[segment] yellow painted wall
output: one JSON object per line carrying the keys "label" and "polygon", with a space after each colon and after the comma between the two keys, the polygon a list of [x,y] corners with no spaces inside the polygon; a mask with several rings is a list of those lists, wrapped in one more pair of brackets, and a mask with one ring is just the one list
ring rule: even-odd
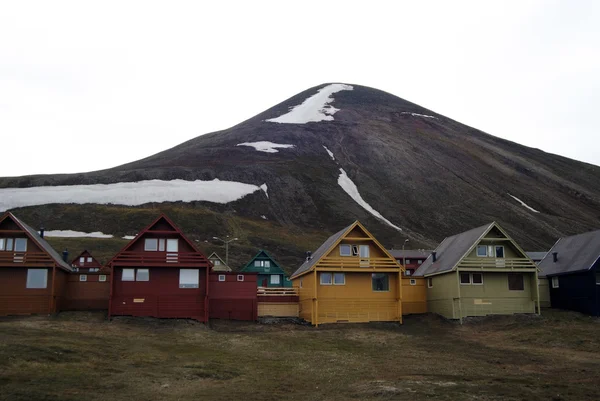
{"label": "yellow painted wall", "polygon": [[[422,277],[402,277],[402,315],[415,314],[420,314],[427,313],[427,299],[426,280]],[[414,285],[410,284],[411,280],[414,280]]]}
{"label": "yellow painted wall", "polygon": [[267,316],[280,317],[299,317],[299,303],[295,302],[258,302],[258,316],[261,317]]}
{"label": "yellow painted wall", "polygon": [[307,321],[312,323],[313,318],[312,315],[313,310],[314,286],[314,273],[310,273],[302,276],[298,278],[292,279],[293,287],[298,287],[299,297],[299,317]]}

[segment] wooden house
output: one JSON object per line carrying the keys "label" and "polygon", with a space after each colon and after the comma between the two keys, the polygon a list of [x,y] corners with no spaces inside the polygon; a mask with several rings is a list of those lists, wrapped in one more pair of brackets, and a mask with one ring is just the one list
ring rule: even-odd
{"label": "wooden house", "polygon": [[549,282],[544,272],[539,268],[539,264],[547,254],[547,251],[526,251],[527,256],[538,266],[538,283],[540,303],[540,307],[545,308],[551,307],[550,294],[549,286]]}
{"label": "wooden house", "polygon": [[147,316],[163,318],[190,318],[205,322],[208,318],[209,261],[170,219],[163,214],[145,228],[118,253],[109,261],[108,266],[112,269],[111,282],[111,292],[109,308],[109,317],[118,315]]}
{"label": "wooden house", "polygon": [[245,273],[258,273],[257,283],[258,287],[284,287],[286,282],[285,273],[278,263],[264,250],[260,250],[248,263],[241,271]]}
{"label": "wooden house", "polygon": [[492,314],[534,313],[539,310],[539,301],[537,279],[537,267],[519,246],[496,222],[489,224],[446,238],[442,242],[414,274],[415,277],[421,276],[427,279],[427,296],[428,310],[451,319],[461,319],[468,316],[482,316]]}
{"label": "wooden house", "polygon": [[65,285],[68,275],[71,271],[71,266],[43,239],[43,230],[39,233],[9,212],[0,217],[0,315],[52,314],[58,312],[63,301]]}
{"label": "wooden house", "polygon": [[404,275],[407,276],[411,276],[429,256],[432,251],[430,250],[417,249],[415,250],[398,250],[392,249],[388,252],[405,268]]}
{"label": "wooden house", "polygon": [[542,260],[539,265],[543,275],[547,277],[550,284],[550,299],[552,307],[577,311],[594,316],[600,316],[600,230],[590,232],[559,239]]}
{"label": "wooden house", "polygon": [[314,325],[341,322],[402,321],[402,287],[401,283],[403,268],[360,222],[357,221],[331,236],[312,254],[308,254],[305,261],[292,276],[293,285],[299,289],[300,317]]}
{"label": "wooden house", "polygon": [[211,262],[212,266],[211,271],[216,272],[231,272],[232,270],[222,258],[215,252],[214,252],[209,255],[208,260]]}
{"label": "wooden house", "polygon": [[89,251],[85,250],[72,260],[71,265],[73,272],[68,275],[65,295],[65,299],[62,306],[62,310],[108,310],[110,294],[110,269],[106,268],[97,260],[92,255]]}
{"label": "wooden house", "polygon": [[257,273],[229,272],[216,272],[212,271],[209,276],[210,305],[209,312],[209,319],[245,320],[252,321],[257,320],[257,310],[258,306],[257,289]]}

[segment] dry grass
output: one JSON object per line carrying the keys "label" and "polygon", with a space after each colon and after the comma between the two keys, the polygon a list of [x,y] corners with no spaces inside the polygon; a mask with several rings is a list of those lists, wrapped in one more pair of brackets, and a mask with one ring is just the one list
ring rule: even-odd
{"label": "dry grass", "polygon": [[572,313],[548,310],[543,316],[494,317],[469,321],[462,326],[431,315],[410,317],[403,324],[331,325],[318,328],[290,324],[272,325],[216,321],[210,327],[191,321],[121,318],[108,323],[101,314],[67,313],[54,317],[32,317],[0,320],[0,400],[291,400],[295,399],[344,400],[600,400],[600,320]]}

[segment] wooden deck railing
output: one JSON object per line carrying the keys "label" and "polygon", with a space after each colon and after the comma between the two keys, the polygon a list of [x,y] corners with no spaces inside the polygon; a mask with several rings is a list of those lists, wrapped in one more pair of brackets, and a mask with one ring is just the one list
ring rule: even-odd
{"label": "wooden deck railing", "polygon": [[298,296],[298,287],[257,287],[257,295],[262,296]]}
{"label": "wooden deck railing", "polygon": [[370,258],[350,257],[326,257],[321,260],[317,266],[317,268],[385,268],[398,268],[397,262],[393,259],[381,257]]}
{"label": "wooden deck railing", "polygon": [[44,265],[46,266],[54,264],[54,260],[49,256],[45,253],[41,252],[12,252],[0,251],[0,265],[9,265],[16,264],[20,265],[24,264],[31,265]]}
{"label": "wooden deck railing", "polygon": [[113,264],[122,265],[150,265],[158,266],[168,264],[197,264],[202,266],[206,266],[208,265],[207,261],[202,254],[194,252],[156,252],[144,251],[140,252],[130,251],[124,251],[113,262]]}
{"label": "wooden deck railing", "polygon": [[473,258],[465,258],[459,265],[459,267],[468,268],[502,268],[506,269],[523,268],[535,268],[535,264],[528,259],[524,258],[496,258],[478,257]]}

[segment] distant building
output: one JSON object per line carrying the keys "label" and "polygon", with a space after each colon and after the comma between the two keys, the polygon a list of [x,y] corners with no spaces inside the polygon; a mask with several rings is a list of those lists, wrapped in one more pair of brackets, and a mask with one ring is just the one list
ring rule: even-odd
{"label": "distant building", "polygon": [[209,255],[208,260],[211,262],[212,266],[211,271],[218,272],[231,272],[232,270],[219,255],[215,252],[214,252]]}
{"label": "distant building", "polygon": [[407,276],[411,276],[431,254],[432,250],[397,250],[393,249],[388,251],[398,262],[404,266],[405,270],[404,275]]}
{"label": "distant building", "polygon": [[110,291],[110,269],[103,267],[101,263],[93,257],[89,251],[85,250],[72,260],[71,265],[73,271],[68,277],[67,281],[65,301],[63,303],[62,310],[107,310],[109,305]]}
{"label": "distant building", "polygon": [[284,270],[280,266],[278,262],[265,250],[260,250],[247,264],[240,272],[250,272],[258,274],[257,287],[284,287],[289,280],[290,279],[286,279]]}

